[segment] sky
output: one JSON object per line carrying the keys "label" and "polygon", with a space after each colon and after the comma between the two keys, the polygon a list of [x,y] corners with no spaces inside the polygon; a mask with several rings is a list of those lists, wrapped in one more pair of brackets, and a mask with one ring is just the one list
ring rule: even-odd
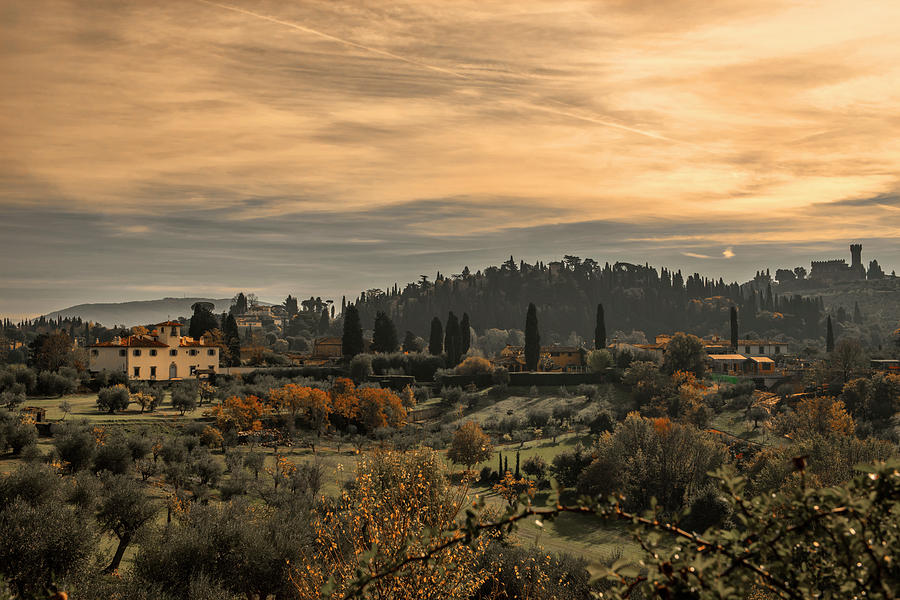
{"label": "sky", "polygon": [[202,295],[225,298],[243,289],[275,302],[287,295],[334,297],[415,280],[421,275],[476,270],[509,258],[548,262],[569,253],[606,261],[641,262],[743,282],[761,268],[808,266],[811,259],[848,258],[850,241],[862,242],[864,262],[876,257],[888,273],[900,265],[900,1],[771,0],[446,1],[130,0],[6,0],[0,11],[0,316],[34,315],[74,304]]}

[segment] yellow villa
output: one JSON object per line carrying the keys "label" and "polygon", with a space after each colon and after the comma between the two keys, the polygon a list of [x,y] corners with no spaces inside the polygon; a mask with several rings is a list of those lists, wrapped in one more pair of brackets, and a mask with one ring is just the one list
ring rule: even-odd
{"label": "yellow villa", "polygon": [[219,347],[207,345],[204,341],[181,335],[183,324],[173,321],[156,324],[154,330],[147,334],[130,336],[116,339],[111,342],[96,343],[90,346],[90,372],[99,372],[103,370],[125,372],[130,380],[164,381],[177,380],[218,372],[219,367]]}

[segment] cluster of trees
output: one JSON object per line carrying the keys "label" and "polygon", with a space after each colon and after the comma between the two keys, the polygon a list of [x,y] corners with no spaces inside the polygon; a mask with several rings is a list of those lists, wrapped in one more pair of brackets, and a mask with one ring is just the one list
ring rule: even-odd
{"label": "cluster of trees", "polygon": [[[605,328],[597,331],[598,316],[615,324],[622,331],[639,330],[651,336],[661,333],[682,330],[727,336],[729,330],[729,307],[736,306],[741,312],[743,329],[767,335],[783,334],[799,338],[821,337],[823,307],[821,299],[796,296],[780,296],[769,287],[710,280],[695,274],[685,277],[679,272],[626,263],[602,265],[591,259],[566,256],[563,261],[552,264],[515,262],[512,257],[501,265],[473,273],[466,268],[459,274],[448,277],[439,274],[432,283],[424,276],[420,282],[407,284],[402,290],[396,286],[387,291],[375,289],[364,292],[350,305],[357,308],[362,322],[371,323],[379,312],[389,315],[400,330],[420,331],[435,315],[466,310],[474,321],[503,329],[521,327],[521,308],[531,301],[542,311],[542,329],[549,342],[562,339],[571,332],[595,332],[584,338],[605,338]],[[604,305],[600,316],[594,311],[598,304]]]}

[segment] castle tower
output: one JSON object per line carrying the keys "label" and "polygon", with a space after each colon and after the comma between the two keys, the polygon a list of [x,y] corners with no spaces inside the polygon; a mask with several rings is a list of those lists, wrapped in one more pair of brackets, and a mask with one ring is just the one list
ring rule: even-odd
{"label": "castle tower", "polygon": [[862,264],[861,256],[862,248],[862,244],[851,244],[850,248],[852,260],[850,268],[850,272],[853,279],[860,280],[865,280],[866,276],[866,272],[865,268]]}
{"label": "castle tower", "polygon": [[855,269],[858,267],[862,267],[861,254],[862,248],[862,244],[851,244],[850,247],[851,255],[852,259],[851,264],[851,268]]}

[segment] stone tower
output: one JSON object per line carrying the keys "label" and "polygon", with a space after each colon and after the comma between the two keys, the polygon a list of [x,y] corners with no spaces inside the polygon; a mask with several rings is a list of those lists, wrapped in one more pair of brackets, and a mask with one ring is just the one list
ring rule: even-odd
{"label": "stone tower", "polygon": [[866,271],[862,263],[861,255],[862,249],[862,244],[850,244],[851,258],[851,263],[850,270],[855,279],[864,280]]}

